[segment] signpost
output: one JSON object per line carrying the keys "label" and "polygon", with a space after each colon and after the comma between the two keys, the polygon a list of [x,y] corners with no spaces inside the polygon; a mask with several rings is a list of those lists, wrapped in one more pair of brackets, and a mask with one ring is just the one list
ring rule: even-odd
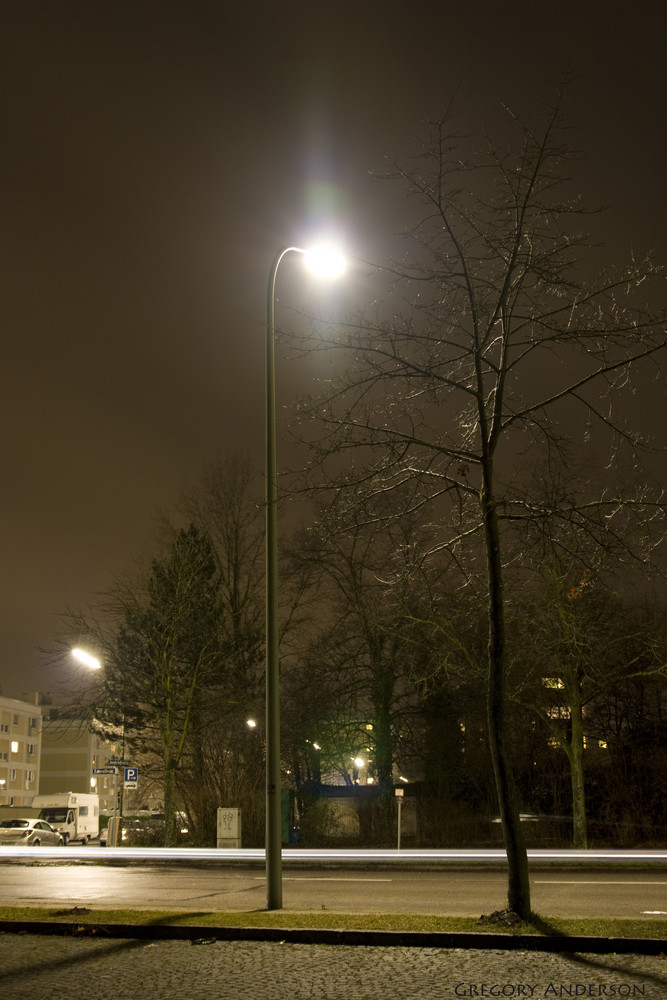
{"label": "signpost", "polygon": [[[114,812],[109,824],[107,834],[107,846],[117,846],[119,828],[122,820],[122,801],[124,789],[136,789],[138,785],[138,767],[133,766],[121,756],[109,757],[107,762],[108,766],[99,768],[93,768],[93,774],[100,775],[114,775]],[[123,771],[123,781],[120,788],[120,803],[118,784],[119,774],[121,767]],[[119,747],[116,752],[119,753]]]}
{"label": "signpost", "polygon": [[397,843],[397,849],[400,850],[401,846],[401,810],[404,793],[404,789],[399,787],[400,788],[395,788],[395,795],[397,802],[398,811],[397,824],[398,828]]}

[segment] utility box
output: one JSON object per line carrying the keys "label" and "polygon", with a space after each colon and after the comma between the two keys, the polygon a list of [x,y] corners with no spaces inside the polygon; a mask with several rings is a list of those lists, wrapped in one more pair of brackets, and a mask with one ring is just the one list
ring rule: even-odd
{"label": "utility box", "polygon": [[242,832],[241,809],[233,807],[218,807],[217,812],[217,848],[241,848],[242,844]]}

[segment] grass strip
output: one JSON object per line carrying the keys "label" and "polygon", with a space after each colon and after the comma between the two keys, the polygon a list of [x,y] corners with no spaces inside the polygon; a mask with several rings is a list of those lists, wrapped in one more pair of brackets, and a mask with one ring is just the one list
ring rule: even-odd
{"label": "grass strip", "polygon": [[565,919],[536,916],[532,922],[521,922],[508,926],[473,917],[444,917],[414,914],[350,914],[330,912],[276,911],[225,912],[213,911],[110,909],[76,907],[58,908],[26,907],[0,907],[0,921],[75,921],[83,925],[120,923],[144,925],[183,925],[221,927],[265,927],[311,929],[376,930],[414,932],[448,932],[521,934],[667,939],[667,919],[621,919],[599,918]]}

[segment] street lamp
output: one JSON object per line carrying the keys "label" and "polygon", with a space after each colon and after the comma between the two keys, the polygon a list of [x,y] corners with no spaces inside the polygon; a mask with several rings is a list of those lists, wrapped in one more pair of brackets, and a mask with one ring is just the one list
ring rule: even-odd
{"label": "street lamp", "polygon": [[267,910],[282,908],[282,839],[280,745],[279,639],[278,634],[278,551],[276,449],[275,351],[275,293],[276,277],[280,263],[287,254],[293,252],[304,255],[307,267],[316,273],[335,277],[341,274],[345,266],[341,253],[320,247],[309,250],[287,245],[277,252],[269,273],[266,306],[266,616],[266,847]]}
{"label": "street lamp", "polygon": [[72,656],[88,668],[97,670],[101,668],[101,663],[97,658],[79,648],[75,648],[71,650]]}
{"label": "street lamp", "polygon": [[[107,843],[111,842],[111,846],[117,846],[117,841],[119,824],[122,822],[123,806],[124,782],[120,784],[120,793],[118,785],[118,768],[114,767],[114,785],[113,798],[114,804],[113,823],[108,829],[108,838]],[[76,660],[89,669],[96,670],[102,669],[102,664],[98,658],[80,648],[73,648],[70,653]],[[125,747],[125,716],[123,711],[121,737],[121,758],[124,759]]]}

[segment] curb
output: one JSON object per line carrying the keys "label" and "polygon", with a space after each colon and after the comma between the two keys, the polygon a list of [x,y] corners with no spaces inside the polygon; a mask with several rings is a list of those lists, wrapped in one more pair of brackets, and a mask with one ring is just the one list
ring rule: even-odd
{"label": "curb", "polygon": [[461,932],[407,932],[401,931],[234,927],[152,924],[143,925],[37,921],[0,921],[0,933],[34,934],[115,939],[158,940],[184,940],[197,944],[219,941],[257,941],[262,942],[358,946],[520,950],[569,953],[576,952],[592,954],[629,954],[654,955],[667,954],[667,939],[613,938],[586,936],[548,936]]}

